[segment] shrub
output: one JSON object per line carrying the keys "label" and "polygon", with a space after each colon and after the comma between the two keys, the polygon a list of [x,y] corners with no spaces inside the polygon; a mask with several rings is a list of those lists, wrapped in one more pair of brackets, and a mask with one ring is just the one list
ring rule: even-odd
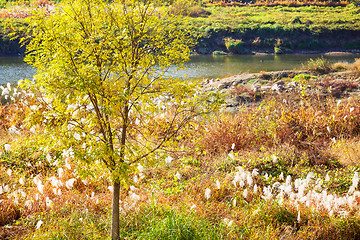
{"label": "shrub", "polygon": [[356,58],[358,59],[355,59],[355,61],[351,66],[351,70],[358,75],[360,75],[360,58]]}
{"label": "shrub", "polygon": [[350,68],[350,65],[346,62],[338,62],[334,63],[331,67],[334,71],[342,71],[346,70]]}
{"label": "shrub", "polygon": [[19,208],[12,203],[12,201],[3,199],[1,200],[0,201],[0,227],[11,223],[15,220],[19,219],[21,215],[20,212]]}
{"label": "shrub", "polygon": [[178,15],[188,16],[196,18],[197,17],[205,17],[211,14],[210,12],[199,6],[194,6],[191,2],[183,1],[178,1],[172,5],[172,13]]}
{"label": "shrub", "polygon": [[313,72],[321,74],[325,74],[331,72],[332,70],[332,66],[330,62],[322,57],[321,58],[311,59],[305,64],[303,66],[304,69],[309,70]]}
{"label": "shrub", "polygon": [[244,44],[242,40],[241,39],[237,40],[230,38],[226,38],[225,40],[224,38],[225,44],[225,45],[228,51],[235,54],[241,54],[245,52]]}
{"label": "shrub", "polygon": [[283,50],[282,49],[278,47],[274,47],[274,53],[277,54],[283,54]]}
{"label": "shrub", "polygon": [[211,54],[214,55],[216,56],[217,55],[227,55],[227,53],[222,51],[215,51]]}
{"label": "shrub", "polygon": [[207,11],[203,8],[199,6],[194,6],[189,8],[188,8],[186,12],[186,16],[187,15],[191,17],[205,17],[210,15],[211,13],[208,11]]}

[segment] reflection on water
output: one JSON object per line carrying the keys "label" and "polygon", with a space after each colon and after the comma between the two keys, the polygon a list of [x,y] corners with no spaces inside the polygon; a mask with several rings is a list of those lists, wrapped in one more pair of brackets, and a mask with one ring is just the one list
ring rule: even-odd
{"label": "reflection on water", "polygon": [[[300,68],[302,63],[306,62],[311,58],[315,59],[323,56],[318,54],[314,55],[248,55],[226,56],[215,56],[205,55],[192,57],[190,62],[185,63],[185,68],[176,72],[177,67],[175,66],[170,68],[169,74],[175,77],[188,78],[219,78],[231,75],[247,72],[274,71],[287,70]],[[28,78],[32,78],[35,71],[30,66],[23,62],[23,58],[19,57],[0,57],[0,84],[9,82],[13,83],[20,79]],[[324,58],[328,59],[332,62],[343,61],[353,63],[355,58],[360,58],[360,54],[350,54],[352,55],[332,56],[324,56]]]}
{"label": "reflection on water", "polygon": [[248,72],[251,73],[263,71],[277,71],[301,68],[302,64],[306,62],[311,58],[315,59],[322,56],[332,62],[342,61],[352,63],[355,58],[359,58],[360,54],[356,54],[337,56],[325,56],[318,54],[314,54],[306,55],[300,54],[298,55],[248,55],[226,56],[196,56],[192,57],[191,61],[185,64],[186,69],[182,70],[177,73],[179,76],[183,76],[187,74],[189,78],[219,78],[231,75]]}

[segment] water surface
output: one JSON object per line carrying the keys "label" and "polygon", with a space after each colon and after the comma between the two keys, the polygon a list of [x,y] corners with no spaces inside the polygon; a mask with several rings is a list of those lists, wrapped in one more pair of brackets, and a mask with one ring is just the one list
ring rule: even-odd
{"label": "water surface", "polygon": [[[224,56],[215,56],[205,55],[192,57],[190,62],[185,63],[185,69],[177,71],[175,70],[179,67],[174,66],[170,68],[169,74],[182,78],[220,78],[236,74],[249,72],[272,71],[288,70],[300,68],[302,64],[306,62],[311,58],[323,57],[330,60],[332,62],[342,61],[352,63],[355,58],[360,58],[360,54],[356,54],[337,56],[325,56],[318,54],[302,54],[300,55],[246,55]],[[35,72],[35,70],[24,62],[22,57],[0,57],[0,85],[8,82],[15,83],[20,79],[31,78]]]}
{"label": "water surface", "polygon": [[18,80],[27,78],[31,79],[35,71],[31,66],[27,64],[23,61],[23,57],[0,57],[0,84],[3,84],[8,82],[13,83],[17,82]]}
{"label": "water surface", "polygon": [[226,56],[211,56],[205,55],[192,57],[191,61],[185,64],[186,69],[182,70],[177,73],[179,76],[188,75],[189,78],[220,78],[241,73],[253,73],[263,71],[276,71],[298,69],[311,58],[314,59],[322,57],[332,62],[339,62],[339,61],[351,63],[355,62],[355,58],[360,58],[360,54],[354,54],[338,56],[328,56],[317,54],[299,54],[297,55],[248,55]]}

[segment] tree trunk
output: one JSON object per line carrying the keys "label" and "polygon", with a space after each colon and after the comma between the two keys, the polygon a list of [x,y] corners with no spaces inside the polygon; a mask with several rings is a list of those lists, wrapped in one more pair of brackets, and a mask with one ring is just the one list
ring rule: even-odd
{"label": "tree trunk", "polygon": [[114,240],[118,240],[120,239],[119,232],[119,203],[120,187],[120,183],[114,182],[113,184],[113,188],[112,215],[111,235],[111,239]]}

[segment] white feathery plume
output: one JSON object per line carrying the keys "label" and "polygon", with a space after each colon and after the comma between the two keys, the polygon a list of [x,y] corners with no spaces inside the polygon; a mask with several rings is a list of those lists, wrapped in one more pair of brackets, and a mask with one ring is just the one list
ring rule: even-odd
{"label": "white feathery plume", "polygon": [[239,167],[235,167],[235,169],[240,173],[238,174],[242,174],[244,171],[244,170],[242,166],[237,166]]}
{"label": "white feathery plume", "polygon": [[52,207],[53,203],[53,201],[48,197],[45,198],[46,206],[48,207]]}
{"label": "white feathery plume", "polygon": [[71,166],[69,162],[69,158],[67,157],[65,160],[65,167],[69,169],[71,169]]}
{"label": "white feathery plume", "polygon": [[300,210],[298,211],[297,222],[300,223],[301,221]]}
{"label": "white feathery plume", "polygon": [[165,163],[170,164],[172,162],[173,158],[171,156],[167,156],[165,159]]}
{"label": "white feathery plume", "polygon": [[39,220],[36,225],[36,229],[39,229],[43,223],[43,221],[41,220]]}
{"label": "white feathery plume", "polygon": [[291,175],[288,175],[286,179],[286,183],[287,185],[291,185],[292,179]]}
{"label": "white feathery plume", "polygon": [[75,178],[71,178],[73,179],[69,179],[68,182],[67,180],[65,184],[68,189],[74,188],[73,187],[73,186],[76,180]]}
{"label": "white feathery plume", "polygon": [[145,169],[139,162],[137,168],[139,172],[143,172]]}
{"label": "white feathery plume", "polygon": [[130,199],[135,202],[139,201],[140,200],[140,196],[133,192],[130,194]]}
{"label": "white feathery plume", "polygon": [[245,189],[242,194],[242,195],[246,200],[248,196],[248,191],[249,190]]}
{"label": "white feathery plume", "polygon": [[32,201],[31,200],[27,200],[27,202],[26,200],[24,204],[25,208],[26,208],[30,209],[32,206]]}
{"label": "white feathery plume", "polygon": [[205,194],[204,195],[207,200],[209,200],[209,199],[211,195],[211,190],[208,188],[205,189]]}
{"label": "white feathery plume", "polygon": [[57,171],[59,178],[62,178],[64,172],[63,168],[59,168]]}
{"label": "white feathery plume", "polygon": [[178,171],[175,175],[176,179],[179,180],[180,180],[182,176],[181,175]]}
{"label": "white feathery plume", "polygon": [[135,174],[133,177],[133,182],[135,183],[139,182],[137,181],[139,180],[137,175]]}
{"label": "white feathery plume", "polygon": [[355,172],[352,180],[352,185],[356,188],[357,188],[359,181],[359,177],[358,172]]}
{"label": "white feathery plume", "polygon": [[264,176],[264,177],[267,182],[269,175],[268,177],[268,173],[267,172]]}
{"label": "white feathery plume", "polygon": [[280,180],[283,181],[284,181],[284,175],[282,171],[279,177]]}
{"label": "white feathery plume", "polygon": [[259,175],[259,170],[257,169],[253,169],[252,174],[253,178],[254,177]]}
{"label": "white feathery plume", "polygon": [[221,184],[219,180],[216,180],[216,188],[219,189],[221,188]]}
{"label": "white feathery plume", "polygon": [[277,164],[278,162],[278,157],[276,155],[272,155],[272,160],[274,164]]}
{"label": "white feathery plume", "polygon": [[5,151],[7,152],[11,151],[11,147],[10,144],[5,144],[4,147]]}
{"label": "white feathery plume", "polygon": [[249,187],[252,187],[253,183],[253,180],[249,171],[248,173],[247,171],[246,180]]}
{"label": "white feathery plume", "polygon": [[325,181],[328,182],[330,181],[330,178],[328,172],[325,177]]}

